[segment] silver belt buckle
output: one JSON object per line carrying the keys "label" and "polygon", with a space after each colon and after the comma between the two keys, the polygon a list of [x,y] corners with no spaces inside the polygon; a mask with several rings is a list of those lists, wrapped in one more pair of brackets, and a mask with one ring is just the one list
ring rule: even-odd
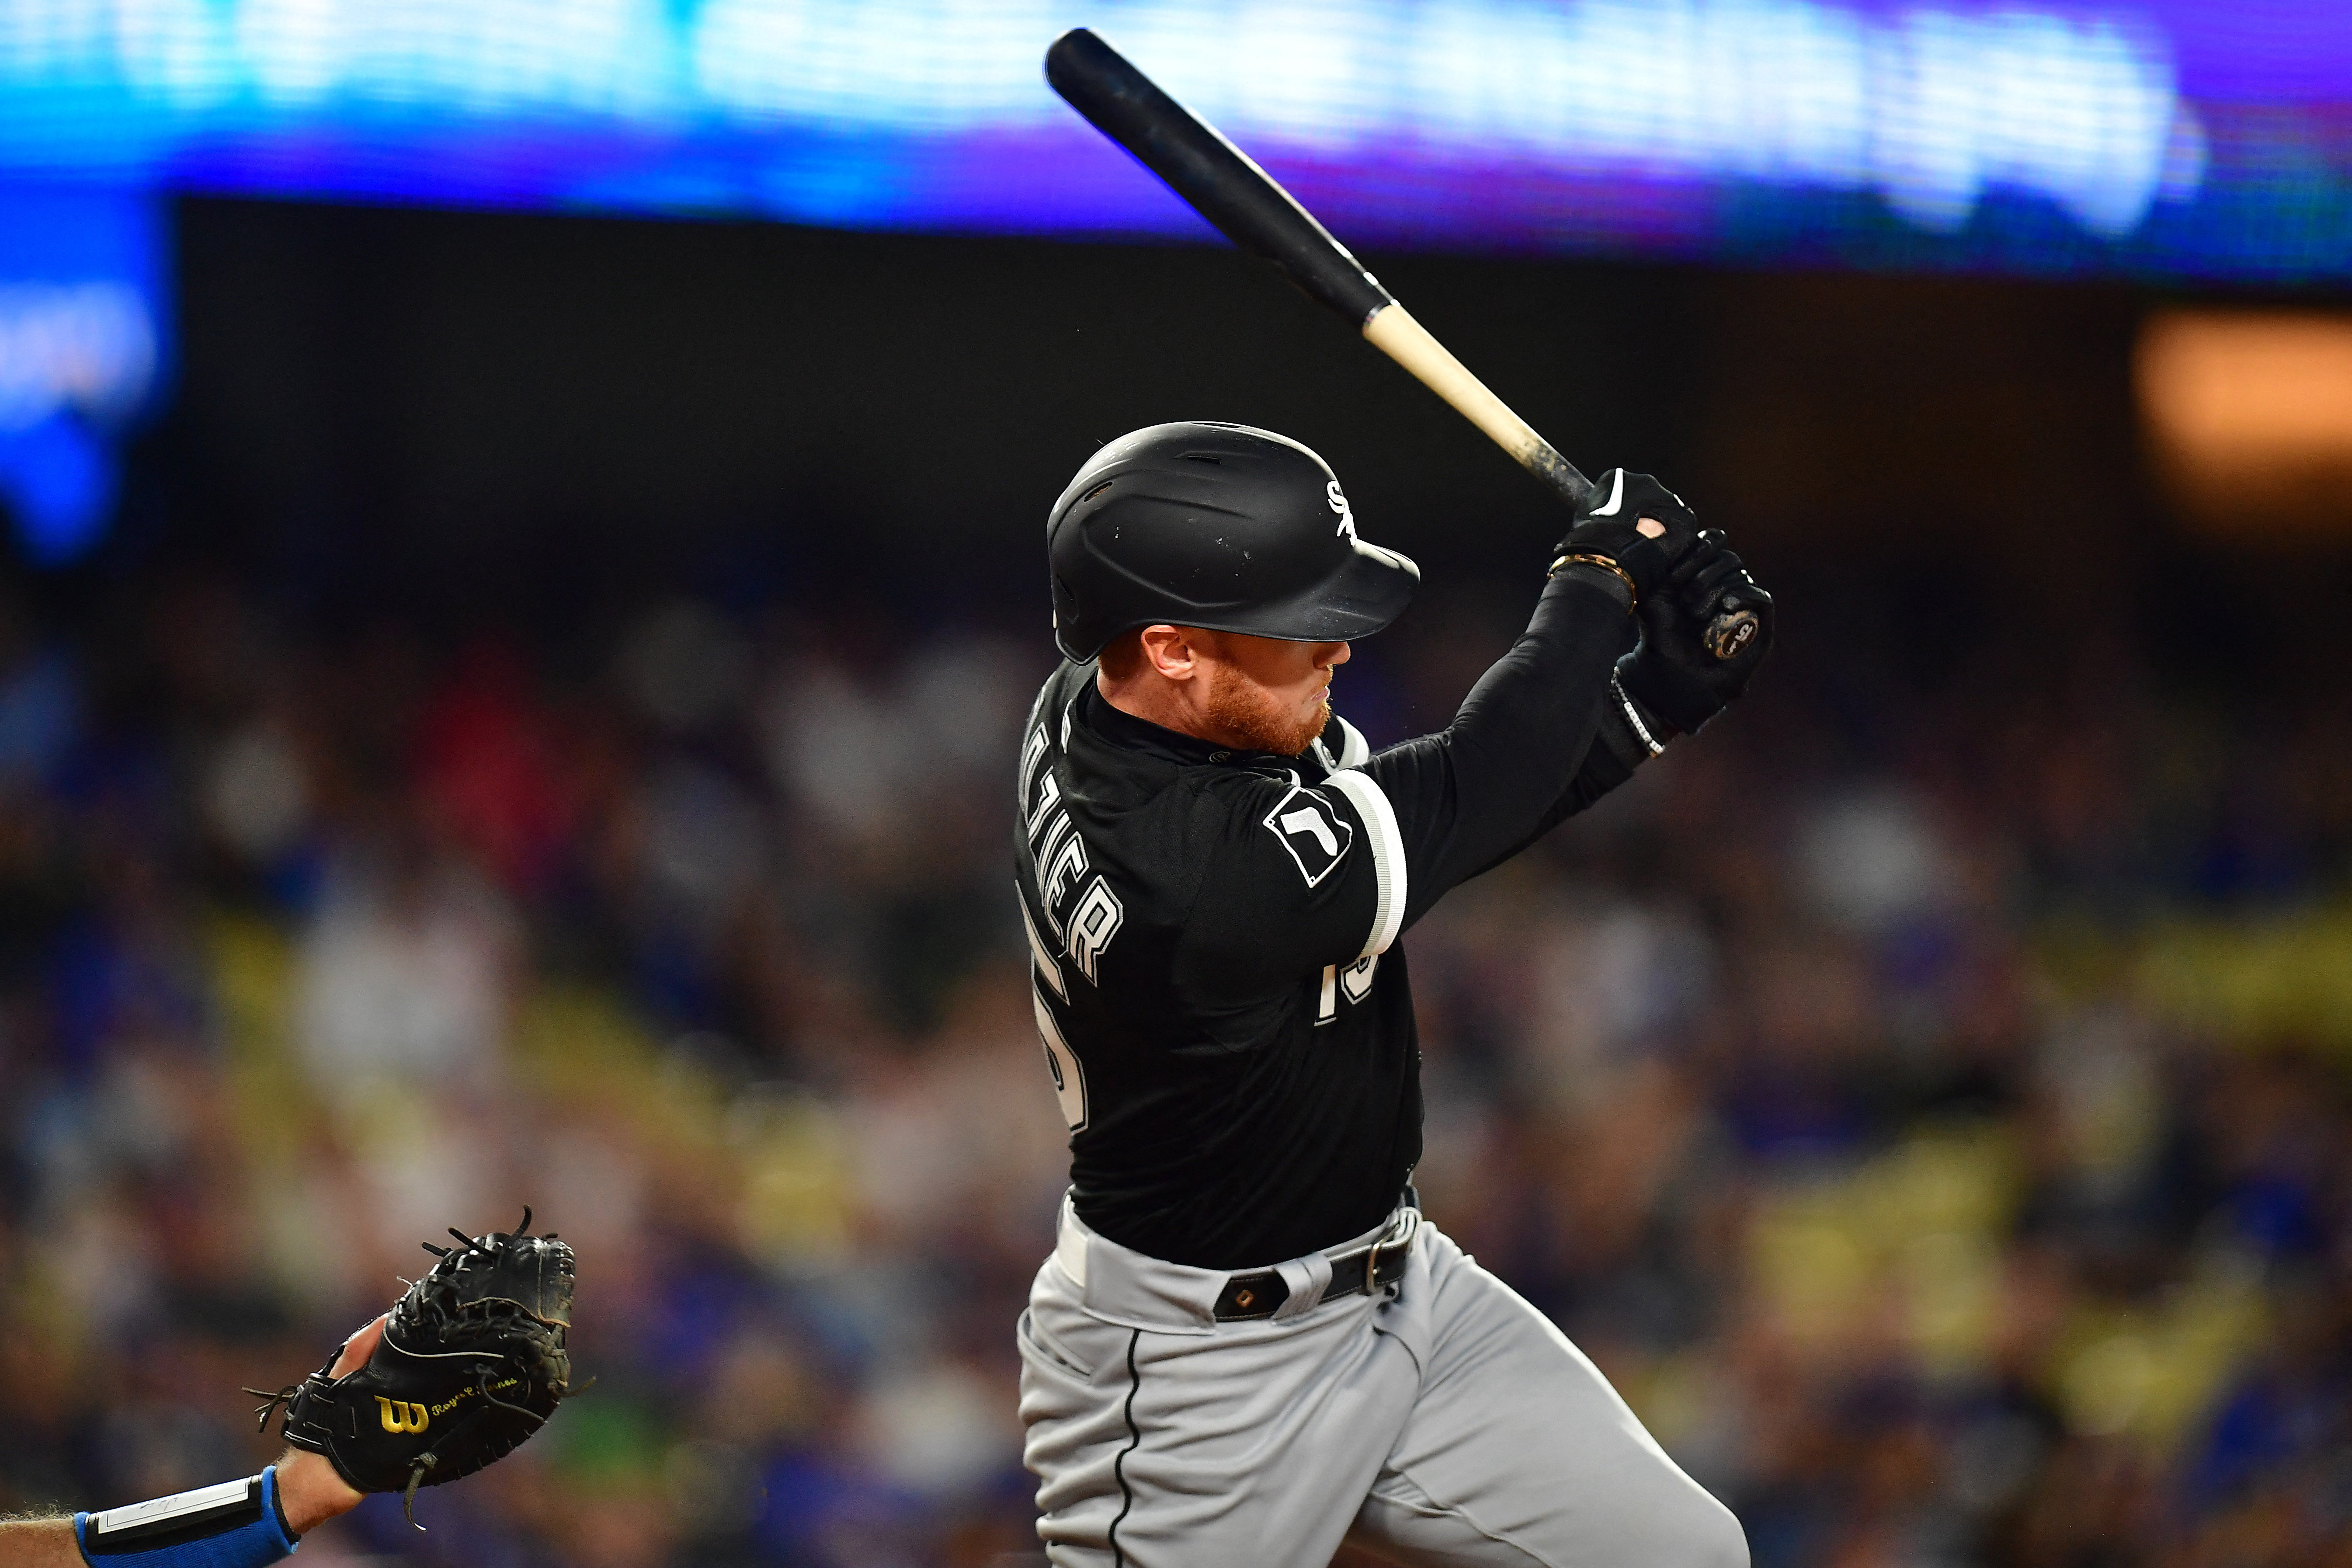
{"label": "silver belt buckle", "polygon": [[1417,1230],[1420,1215],[1416,1209],[1407,1208],[1402,1212],[1403,1216],[1400,1234],[1391,1241],[1387,1235],[1374,1241],[1367,1250],[1364,1293],[1370,1296],[1378,1288],[1377,1270],[1379,1259],[1384,1247],[1409,1248]]}

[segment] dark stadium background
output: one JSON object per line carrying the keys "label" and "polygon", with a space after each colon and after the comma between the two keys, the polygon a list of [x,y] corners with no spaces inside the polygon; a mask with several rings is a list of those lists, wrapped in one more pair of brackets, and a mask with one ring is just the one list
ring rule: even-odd
{"label": "dark stadium background", "polygon": [[[100,1506],[205,1482],[267,1454],[236,1388],[289,1381],[385,1299],[424,1236],[509,1225],[526,1201],[583,1252],[576,1361],[601,1382],[515,1460],[420,1502],[421,1536],[381,1499],[304,1543],[305,1563],[879,1565],[1037,1563],[1013,1416],[1012,1318],[1049,1237],[1061,1134],[1030,1027],[1006,867],[1008,735],[1050,662],[1038,526],[1065,478],[1100,440],[1166,417],[1232,417],[1306,439],[1343,476],[1365,535],[1416,555],[1431,585],[1405,624],[1360,647],[1335,696],[1377,742],[1438,723],[1524,613],[1559,515],[1531,482],[1392,367],[1227,251],[191,200],[174,209],[181,363],[171,407],[136,443],[116,531],[83,565],[6,573],[0,660],[0,1506]],[[1580,464],[1654,469],[1724,527],[1781,602],[1785,640],[1748,703],[1522,862],[1462,891],[1412,936],[1430,1066],[1430,1212],[1590,1350],[1685,1465],[1738,1510],[1760,1564],[2319,1564],[2352,1561],[2352,1016],[2344,535],[2247,510],[2193,524],[2158,482],[2132,395],[2134,344],[2169,297],[2140,287],[1372,256],[1383,281]]]}

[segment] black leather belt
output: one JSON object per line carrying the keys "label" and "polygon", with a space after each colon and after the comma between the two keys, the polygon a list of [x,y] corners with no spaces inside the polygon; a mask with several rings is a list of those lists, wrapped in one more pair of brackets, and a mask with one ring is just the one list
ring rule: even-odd
{"label": "black leather belt", "polygon": [[[1404,1275],[1420,1219],[1417,1210],[1407,1208],[1397,1225],[1371,1244],[1331,1259],[1331,1279],[1319,1300],[1326,1300],[1369,1292],[1397,1283]],[[1287,1301],[1291,1289],[1279,1273],[1272,1270],[1229,1276],[1216,1301],[1213,1317],[1220,1322],[1270,1319]]]}

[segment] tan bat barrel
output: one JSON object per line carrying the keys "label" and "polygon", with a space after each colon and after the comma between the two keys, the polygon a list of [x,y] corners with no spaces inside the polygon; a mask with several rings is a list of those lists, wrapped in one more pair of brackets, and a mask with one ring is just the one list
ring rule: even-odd
{"label": "tan bat barrel", "polygon": [[[1591,482],[1485,384],[1410,314],[1401,302],[1390,302],[1373,310],[1363,323],[1363,335],[1440,396],[1571,505],[1580,504],[1592,489]],[[1704,635],[1706,644],[1718,658],[1730,658],[1746,647],[1760,628],[1753,612],[1739,610],[1716,616]],[[1639,531],[1654,536],[1664,533],[1663,526],[1644,518]]]}
{"label": "tan bat barrel", "polygon": [[1571,505],[1580,504],[1591,489],[1591,482],[1415,320],[1400,301],[1376,309],[1364,322],[1362,335],[1444,399]]}

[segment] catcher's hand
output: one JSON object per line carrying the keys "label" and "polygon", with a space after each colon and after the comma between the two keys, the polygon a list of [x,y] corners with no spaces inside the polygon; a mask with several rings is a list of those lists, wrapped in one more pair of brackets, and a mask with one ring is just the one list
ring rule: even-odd
{"label": "catcher's hand", "polygon": [[284,1403],[283,1436],[291,1446],[324,1456],[350,1485],[360,1491],[401,1491],[412,1523],[414,1491],[469,1474],[509,1453],[540,1427],[571,1389],[566,1340],[576,1270],[572,1249],[552,1236],[530,1237],[528,1208],[516,1232],[469,1238],[453,1229],[457,1247],[425,1247],[440,1260],[400,1297],[365,1364],[340,1377],[331,1375],[335,1359],[297,1385],[261,1397],[260,1426]]}

